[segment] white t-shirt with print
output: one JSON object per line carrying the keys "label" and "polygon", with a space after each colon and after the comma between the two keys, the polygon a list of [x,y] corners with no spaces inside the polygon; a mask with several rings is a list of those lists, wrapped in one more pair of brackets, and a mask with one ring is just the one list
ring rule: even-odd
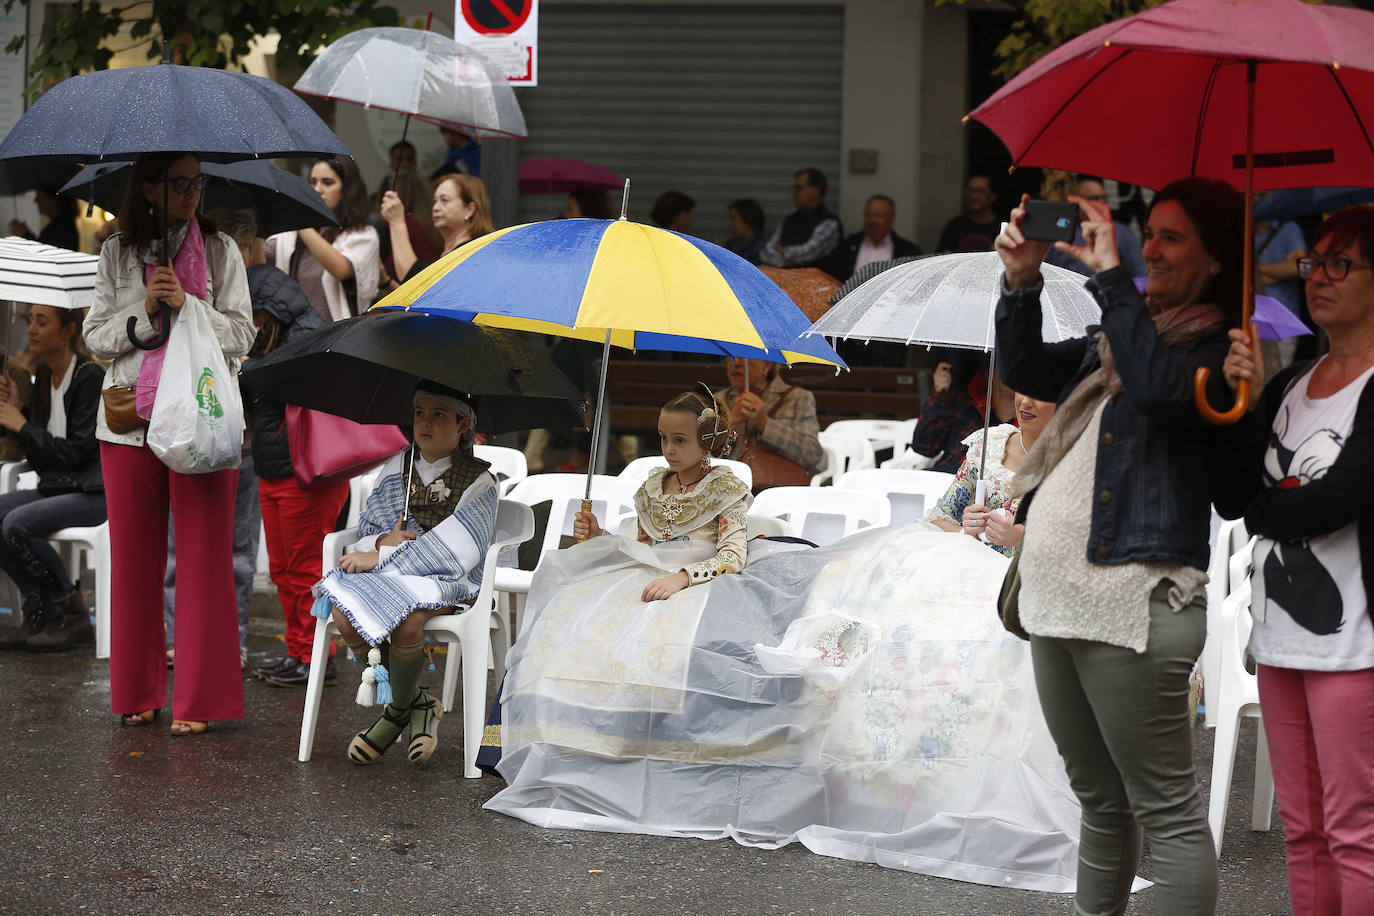
{"label": "white t-shirt with print", "polygon": [[[1358,539],[1358,521],[1330,533],[1299,542],[1277,542],[1260,536],[1255,545],[1252,574],[1254,627],[1249,650],[1259,663],[1277,667],[1326,671],[1356,670],[1374,667],[1374,626],[1371,622],[1362,573]],[[1314,372],[1308,371],[1292,385],[1279,408],[1265,457],[1265,472],[1282,487],[1301,486],[1324,476],[1339,456],[1352,429],[1360,397],[1374,369],[1370,369],[1328,398],[1310,399],[1307,388]]]}

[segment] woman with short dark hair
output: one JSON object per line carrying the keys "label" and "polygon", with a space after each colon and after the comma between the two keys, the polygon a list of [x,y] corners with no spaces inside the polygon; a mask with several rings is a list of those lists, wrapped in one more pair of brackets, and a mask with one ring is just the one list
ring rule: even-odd
{"label": "woman with short dark hair", "polygon": [[1293,364],[1261,388],[1264,366],[1255,341],[1234,330],[1225,368],[1228,383],[1250,382],[1250,410],[1238,426],[1245,439],[1241,458],[1229,467],[1227,494],[1217,500],[1223,516],[1244,515],[1247,529],[1258,537],[1253,552],[1250,655],[1256,659],[1260,700],[1287,850],[1289,887],[1294,916],[1374,912],[1374,704],[1374,606],[1369,602],[1374,575],[1374,491],[1368,473],[1374,454],[1374,290],[1374,207],[1360,205],[1335,214],[1318,228],[1308,255],[1297,262],[1313,320],[1330,336],[1331,350],[1316,361]]}

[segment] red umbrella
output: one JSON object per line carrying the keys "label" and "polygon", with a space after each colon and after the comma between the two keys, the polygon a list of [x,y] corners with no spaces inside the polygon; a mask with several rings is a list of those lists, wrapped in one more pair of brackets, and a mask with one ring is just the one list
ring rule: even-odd
{"label": "red umbrella", "polygon": [[519,165],[519,194],[524,194],[569,192],[580,189],[611,190],[622,188],[624,180],[608,167],[596,165],[579,160],[550,157],[523,160]]}
{"label": "red umbrella", "polygon": [[[1177,0],[1126,19],[1109,23],[1064,44],[1012,80],[969,115],[992,129],[1009,148],[1015,165],[1045,166],[1106,175],[1154,189],[1188,175],[1220,178],[1245,191],[1246,209],[1244,328],[1249,328],[1253,294],[1253,191],[1331,185],[1369,186],[1374,178],[1374,15],[1353,9],[1313,5],[1296,0]],[[1235,422],[1244,411],[1249,392],[1242,388],[1233,409],[1221,415],[1204,399],[1202,369],[1196,388],[1199,412],[1214,423]]]}

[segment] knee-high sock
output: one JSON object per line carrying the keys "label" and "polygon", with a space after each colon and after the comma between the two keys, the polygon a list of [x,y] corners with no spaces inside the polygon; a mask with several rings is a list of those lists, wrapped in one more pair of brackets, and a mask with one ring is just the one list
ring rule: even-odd
{"label": "knee-high sock", "polygon": [[392,645],[390,655],[388,669],[393,699],[391,706],[394,711],[402,713],[409,709],[418,692],[418,684],[424,663],[423,646],[422,641],[411,645]]}

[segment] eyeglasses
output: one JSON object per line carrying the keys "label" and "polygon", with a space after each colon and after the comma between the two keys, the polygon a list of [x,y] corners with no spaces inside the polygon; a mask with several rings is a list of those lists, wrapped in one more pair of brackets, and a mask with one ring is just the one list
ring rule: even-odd
{"label": "eyeglasses", "polygon": [[179,194],[186,194],[193,188],[198,191],[202,191],[207,185],[209,180],[208,176],[202,174],[192,178],[181,177],[161,179],[156,179],[156,181],[168,184],[172,190]]}
{"label": "eyeglasses", "polygon": [[1371,269],[1371,265],[1357,265],[1351,259],[1338,255],[1330,255],[1325,258],[1321,258],[1310,256],[1301,258],[1296,262],[1299,276],[1304,279],[1308,278],[1320,268],[1324,269],[1327,276],[1330,280],[1338,282],[1345,279],[1351,270],[1366,270]]}

